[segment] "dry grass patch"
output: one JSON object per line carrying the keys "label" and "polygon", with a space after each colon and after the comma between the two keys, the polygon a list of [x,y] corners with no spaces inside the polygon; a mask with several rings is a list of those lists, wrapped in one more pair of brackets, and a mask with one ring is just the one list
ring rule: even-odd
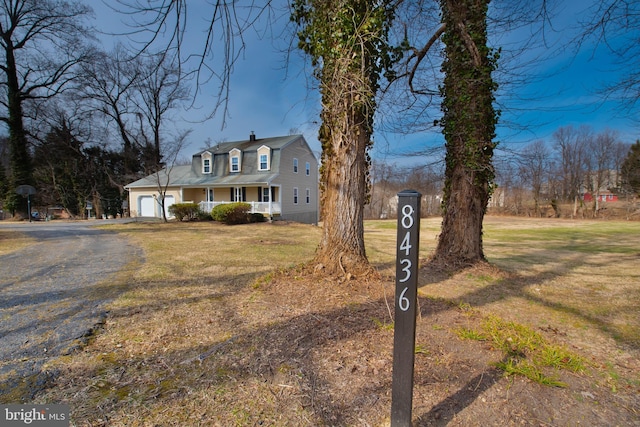
{"label": "dry grass patch", "polygon": [[[320,228],[296,224],[256,224],[229,227],[213,223],[169,224],[134,224],[116,227],[144,248],[146,263],[131,277],[128,290],[112,304],[110,316],[103,331],[81,352],[55,365],[60,372],[56,386],[37,398],[42,402],[69,402],[76,425],[143,426],[151,425],[214,426],[274,425],[279,426],[377,426],[389,423],[393,334],[393,307],[396,233],[394,220],[366,222],[367,251],[382,277],[345,281],[314,275],[301,265],[312,257],[320,237]],[[423,268],[421,274],[414,395],[414,424],[421,425],[622,425],[640,422],[640,372],[637,336],[640,325],[628,314],[639,310],[640,300],[627,297],[640,289],[632,257],[640,251],[640,244],[626,233],[640,233],[640,224],[619,223],[596,233],[590,225],[573,231],[573,223],[487,218],[486,251],[491,263],[453,274]],[[540,362],[542,373],[566,388],[549,388],[524,378],[519,371],[529,367],[522,360]],[[425,258],[434,250],[440,219],[422,221],[421,255]],[[585,359],[586,372],[562,366],[575,356]],[[458,337],[461,330],[477,332],[476,340]],[[527,347],[519,348],[513,340],[522,338]],[[618,268],[607,269],[614,258]],[[518,374],[505,378],[504,371]],[[615,235],[615,245],[606,236]]]}
{"label": "dry grass patch", "polygon": [[0,256],[8,254],[17,251],[34,243],[35,243],[35,239],[29,237],[23,233],[11,230],[7,230],[0,228]]}

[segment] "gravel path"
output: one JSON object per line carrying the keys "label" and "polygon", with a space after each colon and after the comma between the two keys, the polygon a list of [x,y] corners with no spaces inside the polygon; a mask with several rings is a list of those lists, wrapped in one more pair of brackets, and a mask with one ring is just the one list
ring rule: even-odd
{"label": "gravel path", "polygon": [[36,239],[36,243],[14,253],[0,257],[0,403],[18,403],[15,398],[28,399],[56,373],[43,371],[43,366],[48,360],[70,352],[104,319],[106,302],[115,296],[113,292],[106,292],[97,285],[106,283],[131,262],[142,259],[142,251],[128,243],[125,238],[112,232],[91,227],[95,222],[73,222],[0,223],[1,230],[8,228],[25,233]]}

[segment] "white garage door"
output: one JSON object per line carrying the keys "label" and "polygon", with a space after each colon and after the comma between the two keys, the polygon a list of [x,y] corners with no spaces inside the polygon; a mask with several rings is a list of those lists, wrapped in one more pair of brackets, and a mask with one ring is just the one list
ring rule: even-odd
{"label": "white garage door", "polygon": [[165,197],[165,208],[166,218],[171,217],[171,215],[169,211],[169,207],[175,203],[175,197],[170,195],[169,195]]}
{"label": "white garage door", "polygon": [[146,216],[151,217],[155,216],[155,202],[153,196],[141,196],[139,198],[140,212],[139,216]]}

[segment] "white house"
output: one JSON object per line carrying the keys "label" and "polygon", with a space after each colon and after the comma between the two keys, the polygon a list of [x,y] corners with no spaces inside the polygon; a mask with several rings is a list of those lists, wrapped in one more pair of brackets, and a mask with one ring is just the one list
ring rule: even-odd
{"label": "white house", "polygon": [[193,155],[191,165],[177,166],[165,169],[125,186],[129,193],[130,216],[161,217],[161,193],[158,189],[166,187],[165,198],[165,210],[174,203],[197,202],[203,211],[208,212],[217,204],[241,201],[252,205],[252,212],[259,212],[271,218],[289,220],[307,223],[317,223],[319,219],[318,161],[302,135],[295,135],[258,139],[252,132],[249,140],[221,143]]}

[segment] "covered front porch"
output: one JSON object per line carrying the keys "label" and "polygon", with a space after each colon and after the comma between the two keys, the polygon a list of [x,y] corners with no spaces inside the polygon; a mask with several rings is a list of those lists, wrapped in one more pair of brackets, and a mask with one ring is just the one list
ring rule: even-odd
{"label": "covered front porch", "polygon": [[[281,208],[280,203],[276,202],[263,202],[245,201],[244,203],[251,205],[250,213],[260,213],[267,216],[281,215]],[[233,203],[235,202],[227,201],[216,202],[210,201],[203,201],[199,203],[200,209],[204,212],[210,212],[215,206],[223,204]]]}
{"label": "covered front porch", "polygon": [[210,212],[217,205],[239,202],[243,202],[251,205],[251,213],[260,213],[269,217],[277,216],[282,214],[281,202],[280,200],[281,194],[279,186],[251,186],[215,187],[214,186],[203,188],[182,188],[182,200],[189,200],[199,204],[200,209],[204,212]]}

